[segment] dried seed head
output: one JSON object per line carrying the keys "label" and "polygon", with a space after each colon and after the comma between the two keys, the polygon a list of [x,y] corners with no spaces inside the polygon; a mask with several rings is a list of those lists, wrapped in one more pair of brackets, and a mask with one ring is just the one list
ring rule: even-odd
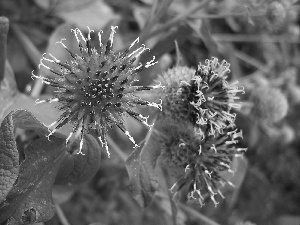
{"label": "dried seed head", "polygon": [[185,172],[180,177],[176,183],[172,186],[171,190],[176,192],[185,186],[188,188],[188,197],[191,199],[197,199],[203,206],[205,194],[208,194],[215,205],[218,204],[214,196],[219,193],[222,198],[223,196],[219,189],[220,184],[223,186],[227,183],[231,185],[233,184],[222,177],[222,172],[227,171],[234,173],[230,168],[230,164],[233,158],[234,157],[241,156],[246,150],[246,148],[237,148],[235,145],[242,136],[242,132],[232,127],[228,127],[223,134],[218,134],[214,136],[209,136],[205,139],[201,139],[198,135],[194,133],[193,127],[188,124],[183,124],[177,125],[173,124],[166,128],[165,133],[168,138],[162,139],[161,143],[162,147],[162,155],[166,160],[171,162],[179,167],[184,169]]}
{"label": "dried seed head", "polygon": [[183,67],[176,67],[157,79],[165,86],[164,90],[159,90],[158,92],[163,102],[163,107],[162,114],[166,115],[176,120],[189,120],[196,128],[197,132],[203,137],[206,135],[214,135],[217,133],[222,133],[222,130],[235,121],[235,114],[232,109],[238,110],[242,107],[240,103],[235,103],[235,100],[240,98],[236,94],[240,92],[244,93],[243,87],[241,90],[236,86],[237,82],[230,84],[226,81],[230,65],[224,59],[220,64],[217,58],[213,58],[210,60],[206,60],[204,66],[200,63],[196,71]]}
{"label": "dried seed head", "polygon": [[[71,52],[62,41],[58,42],[71,54],[71,60],[64,63],[49,54],[50,58],[43,57],[39,66],[44,66],[59,77],[52,79],[33,75],[33,77],[42,79],[43,82],[57,88],[55,97],[46,101],[37,101],[37,103],[46,102],[59,101],[59,108],[62,112],[61,116],[52,124],[49,127],[55,126],[50,135],[69,122],[74,127],[67,141],[74,134],[80,131],[81,135],[80,150],[82,146],[84,134],[94,130],[102,143],[107,148],[106,138],[107,128],[115,125],[123,131],[136,146],[134,140],[126,129],[124,125],[123,115],[126,114],[147,125],[147,118],[132,110],[137,105],[146,105],[161,108],[161,105],[143,100],[135,95],[135,91],[148,90],[159,87],[143,86],[134,86],[132,85],[140,71],[156,63],[154,59],[144,65],[140,64],[137,66],[132,65],[142,53],[149,49],[142,45],[133,52],[132,47],[139,42],[138,38],[134,41],[128,49],[122,53],[117,53],[113,52],[113,38],[117,27],[113,27],[105,47],[101,41],[101,32],[98,33],[100,45],[100,52],[91,46],[91,30],[86,38],[78,28],[73,31],[79,45],[80,55]],[[57,71],[52,69],[43,63],[45,61],[57,64],[61,66],[61,70]]]}
{"label": "dried seed head", "polygon": [[252,95],[253,106],[252,113],[256,120],[263,122],[272,123],[277,122],[285,117],[287,113],[288,109],[288,103],[286,98],[283,94],[279,89],[272,88],[267,86],[267,87],[263,86],[255,90],[255,91]]}

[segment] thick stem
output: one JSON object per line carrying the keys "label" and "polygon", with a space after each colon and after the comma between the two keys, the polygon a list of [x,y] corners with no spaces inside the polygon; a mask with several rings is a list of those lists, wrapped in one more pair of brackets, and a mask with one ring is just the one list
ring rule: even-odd
{"label": "thick stem", "polygon": [[9,28],[9,22],[8,18],[4,17],[0,17],[0,82],[4,79],[5,67],[6,58],[7,44],[7,36]]}

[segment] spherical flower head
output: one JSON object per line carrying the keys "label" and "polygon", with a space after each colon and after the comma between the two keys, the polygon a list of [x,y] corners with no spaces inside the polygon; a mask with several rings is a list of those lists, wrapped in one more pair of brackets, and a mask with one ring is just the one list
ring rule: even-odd
{"label": "spherical flower head", "polygon": [[232,111],[234,109],[238,110],[242,107],[240,103],[235,103],[235,100],[240,98],[236,94],[245,90],[237,88],[236,82],[231,84],[227,83],[227,73],[230,72],[229,67],[230,65],[224,59],[220,64],[217,58],[213,58],[210,60],[206,60],[204,66],[200,63],[196,71],[185,67],[177,67],[169,71],[164,75],[159,77],[158,81],[164,85],[164,90],[159,90],[160,96],[162,98],[163,106],[162,114],[167,115],[176,120],[190,121],[196,128],[197,132],[203,137],[207,135],[214,135],[217,133],[221,133],[229,124],[234,123],[236,114]]}
{"label": "spherical flower head", "polygon": [[178,181],[172,186],[171,191],[175,192],[180,191],[183,187],[187,186],[189,199],[197,199],[201,205],[204,205],[204,201],[205,195],[208,195],[216,206],[218,203],[214,196],[218,193],[223,199],[224,197],[219,188],[227,183],[233,186],[231,182],[222,177],[222,171],[228,171],[232,173],[236,172],[230,169],[230,164],[233,158],[240,156],[246,151],[246,148],[237,148],[238,139],[242,137],[242,132],[232,127],[228,127],[224,133],[202,139],[194,132],[193,127],[187,124],[172,125],[166,129],[167,138],[162,139],[161,143],[162,147],[162,156],[166,159],[165,162],[171,162],[184,170],[184,173],[180,175]]}
{"label": "spherical flower head", "polygon": [[257,120],[262,122],[271,123],[277,122],[281,120],[286,116],[288,109],[288,103],[286,98],[280,90],[278,89],[266,86],[264,86],[257,88],[253,94],[252,92],[252,97],[253,105],[252,114],[255,118]]}
{"label": "spherical flower head", "polygon": [[[147,118],[134,111],[133,108],[137,105],[145,105],[160,108],[162,105],[143,100],[135,95],[136,91],[149,90],[156,87],[134,86],[133,84],[136,80],[137,74],[142,70],[156,63],[154,59],[144,65],[140,64],[135,67],[134,63],[141,54],[148,49],[143,45],[135,50],[132,50],[133,46],[140,41],[138,38],[131,44],[129,48],[122,53],[115,53],[113,50],[113,40],[116,27],[113,27],[105,47],[101,41],[101,32],[98,33],[100,46],[98,51],[91,46],[91,32],[94,31],[89,29],[88,37],[84,37],[82,33],[78,28],[73,30],[79,46],[80,53],[76,54],[72,52],[64,45],[63,40],[59,42],[70,54],[71,60],[64,63],[49,54],[50,58],[43,57],[39,66],[43,66],[58,76],[52,79],[33,75],[33,77],[42,79],[43,82],[57,88],[57,92],[53,98],[48,100],[37,101],[37,103],[57,101],[62,112],[61,116],[52,124],[48,127],[54,127],[49,136],[61,127],[68,123],[72,125],[73,129],[68,138],[67,143],[73,134],[81,134],[80,151],[82,148],[84,134],[93,130],[99,138],[102,144],[107,148],[106,135],[108,128],[115,125],[123,131],[136,146],[134,140],[124,126],[124,122],[123,115],[127,114],[132,117],[148,126],[147,122]],[[55,70],[44,64],[44,61],[56,64],[62,67],[60,71]]]}
{"label": "spherical flower head", "polygon": [[154,90],[156,99],[160,97],[162,100],[162,109],[161,113],[165,116],[174,118],[176,120],[185,120],[183,121],[189,120],[189,113],[191,105],[188,99],[182,97],[181,93],[178,92],[182,82],[189,83],[192,79],[196,71],[194,69],[183,66],[177,66],[159,75],[155,82],[160,84],[165,88],[156,89]]}

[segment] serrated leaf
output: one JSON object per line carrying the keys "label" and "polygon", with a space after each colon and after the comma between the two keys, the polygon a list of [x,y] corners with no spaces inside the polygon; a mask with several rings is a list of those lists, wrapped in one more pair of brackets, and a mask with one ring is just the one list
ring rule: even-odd
{"label": "serrated leaf", "polygon": [[[24,150],[25,159],[19,167],[19,171],[10,184],[10,189],[3,192],[3,198],[7,198],[0,206],[0,224],[5,221],[9,224],[21,224],[46,221],[53,216],[52,186],[57,176],[57,172],[67,172],[69,183],[79,183],[93,176],[98,171],[100,160],[100,154],[99,145],[91,135],[85,135],[82,152],[86,154],[85,156],[77,155],[75,150],[73,154],[68,153],[68,149],[65,143],[66,136],[57,132],[51,136],[50,141],[45,136],[49,133],[48,128],[38,121],[31,113],[24,110],[16,110],[8,114],[4,119],[1,125],[1,131],[6,133],[5,139],[1,137],[0,142],[6,141],[8,135],[13,145],[13,150],[14,154],[19,154],[14,141],[14,128],[29,129],[35,130],[36,134],[42,138],[32,141],[30,145]],[[71,165],[68,170],[61,166],[64,162],[67,165]],[[79,148],[78,142],[73,148]],[[18,169],[17,165],[12,168]],[[5,151],[7,151],[7,146],[5,145]],[[18,157],[15,161],[18,163]]]}
{"label": "serrated leaf", "polygon": [[[82,152],[85,155],[77,154],[75,150],[72,154],[68,154],[65,158],[60,169],[55,182],[57,184],[78,184],[83,182],[93,177],[97,172],[100,166],[101,152],[101,148],[95,139],[90,135],[85,135]],[[79,143],[75,142],[73,147],[79,149]]]}
{"label": "serrated leaf", "polygon": [[[126,162],[126,168],[128,172],[129,176],[129,183],[128,188],[133,196],[138,202],[142,207],[147,207],[152,201],[154,197],[155,191],[157,190],[159,181],[157,176],[155,173],[156,160],[160,154],[160,149],[159,138],[155,130],[155,125],[153,126],[149,132],[146,138],[145,142],[142,146],[135,149],[129,157]],[[158,121],[154,124],[159,124]]]}
{"label": "serrated leaf", "polygon": [[52,187],[58,170],[66,154],[64,140],[52,136],[50,142],[46,137],[35,140],[25,149],[25,159],[20,166],[20,172],[16,183],[7,196],[5,201],[0,206],[0,223],[6,221],[6,224],[30,224],[36,222],[43,222],[49,220],[55,214],[55,209],[52,197]]}

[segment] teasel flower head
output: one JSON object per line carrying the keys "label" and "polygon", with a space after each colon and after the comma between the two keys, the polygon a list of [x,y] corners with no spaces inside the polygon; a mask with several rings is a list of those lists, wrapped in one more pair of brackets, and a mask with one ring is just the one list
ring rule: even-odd
{"label": "teasel flower head", "polygon": [[[165,87],[163,90],[158,90],[158,96],[162,97],[163,107],[162,114],[169,116],[176,120],[184,121],[188,120],[194,124],[196,131],[203,138],[207,135],[214,135],[218,133],[222,133],[224,128],[233,123],[234,123],[236,114],[232,110],[239,110],[242,105],[234,101],[240,98],[236,94],[240,92],[244,93],[244,88],[239,89],[236,82],[229,84],[227,81],[227,75],[230,71],[229,68],[230,64],[223,60],[220,64],[218,59],[213,57],[209,61],[208,58],[203,66],[201,62],[196,70],[185,67],[175,67],[162,76],[159,76],[157,80]],[[173,81],[172,77],[176,78]]]}
{"label": "teasel flower head", "polygon": [[[160,87],[158,86],[135,86],[133,85],[139,72],[155,64],[155,57],[144,65],[134,65],[135,61],[144,51],[149,50],[144,44],[134,50],[132,49],[139,41],[139,37],[123,53],[115,53],[113,50],[113,42],[116,26],[112,26],[110,35],[106,45],[103,45],[101,39],[101,32],[98,32],[99,42],[99,51],[95,48],[91,46],[91,32],[95,32],[89,29],[88,35],[86,38],[78,28],[70,30],[74,33],[79,46],[79,54],[72,53],[63,42],[64,39],[59,42],[71,56],[71,60],[64,63],[50,54],[48,58],[44,55],[39,64],[49,70],[57,76],[56,78],[48,78],[40,76],[32,75],[35,78],[40,78],[45,83],[58,89],[54,97],[48,100],[36,101],[38,103],[58,101],[59,105],[59,109],[62,113],[60,117],[53,123],[48,128],[55,128],[50,132],[49,136],[66,124],[71,124],[73,129],[66,141],[67,143],[73,134],[80,137],[80,154],[85,134],[93,130],[108,152],[106,137],[107,130],[114,125],[121,129],[129,138],[133,143],[137,146],[133,138],[125,128],[123,116],[128,115],[148,126],[147,118],[138,113],[133,110],[135,106],[140,105],[152,106],[161,109],[161,105],[156,103],[146,101],[135,95],[136,92]],[[61,70],[55,70],[48,66],[49,62],[61,66]]]}
{"label": "teasel flower head", "polygon": [[179,174],[177,181],[171,188],[172,193],[177,192],[186,187],[188,191],[188,198],[198,200],[201,206],[204,206],[205,197],[209,196],[216,206],[218,203],[214,196],[218,194],[223,198],[225,198],[219,188],[227,183],[232,186],[235,186],[231,182],[225,179],[222,175],[223,171],[228,171],[234,175],[234,171],[231,169],[230,165],[234,157],[241,157],[248,148],[238,148],[236,145],[242,136],[242,132],[232,126],[228,126],[222,134],[218,134],[214,136],[208,136],[204,139],[201,139],[199,135],[195,133],[192,127],[187,124],[171,125],[166,134],[170,138],[165,138],[161,140],[162,150],[162,156],[165,160],[166,164],[170,162],[178,167],[182,168],[183,173]]}

